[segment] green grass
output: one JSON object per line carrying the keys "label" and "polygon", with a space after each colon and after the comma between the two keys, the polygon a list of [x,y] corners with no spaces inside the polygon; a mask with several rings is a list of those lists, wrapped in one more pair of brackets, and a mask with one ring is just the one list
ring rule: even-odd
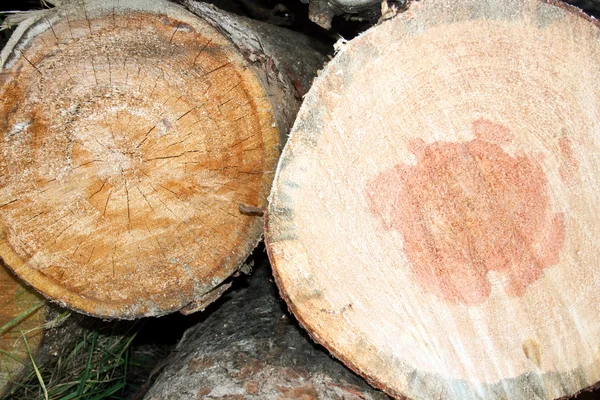
{"label": "green grass", "polygon": [[40,308],[45,305],[46,305],[46,301],[40,301],[29,308],[23,312],[1,327],[0,328],[0,335],[4,334],[4,333],[9,331],[16,326],[22,321],[31,315]]}
{"label": "green grass", "polygon": [[[134,363],[132,356],[132,343],[136,336],[139,329],[139,324],[123,323],[116,322],[92,329],[85,330],[71,348],[63,352],[53,364],[42,366],[38,366],[30,352],[32,367],[29,373],[22,382],[16,383],[14,391],[2,400],[33,400],[37,399],[52,400],[68,400],[75,399],[79,400],[124,399],[127,386],[128,369],[138,367],[141,363]],[[25,335],[21,335],[26,344]]]}

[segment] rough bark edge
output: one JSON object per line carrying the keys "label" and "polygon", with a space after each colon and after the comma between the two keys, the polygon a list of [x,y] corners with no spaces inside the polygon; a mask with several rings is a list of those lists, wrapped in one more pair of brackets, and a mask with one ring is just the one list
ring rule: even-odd
{"label": "rough bark edge", "polygon": [[[275,117],[280,134],[281,146],[285,144],[289,132],[302,102],[302,98],[312,83],[312,79],[323,66],[326,60],[327,47],[323,43],[299,33],[258,21],[239,16],[220,10],[214,6],[195,0],[181,0],[183,5],[194,14],[203,19],[230,40],[247,61],[260,80],[266,92],[272,96],[269,100],[275,113]],[[285,105],[293,105],[286,109]]]}
{"label": "rough bark edge", "polygon": [[[265,247],[272,267],[273,273],[280,295],[286,303],[289,311],[314,341],[328,350],[331,354],[354,372],[362,377],[372,386],[399,400],[411,400],[412,398],[389,387],[364,371],[320,337],[312,325],[302,318],[301,314],[291,299],[278,272],[276,257],[271,251],[269,243],[290,240],[283,236],[290,232],[276,233],[277,238],[273,242],[269,222],[272,211],[272,198],[277,187],[276,183],[282,170],[296,156],[286,147],[282,153],[277,167],[272,190],[269,196],[269,207],[264,219],[265,223],[264,227]],[[600,29],[600,21],[584,12],[580,8],[559,0],[539,0],[540,3],[545,3],[560,8],[573,15],[593,24],[596,28]],[[491,385],[487,384],[484,388],[486,395],[495,392],[494,387],[498,387],[501,392],[507,392],[501,388],[507,385],[516,387],[521,383],[534,383],[530,374],[525,373],[514,378],[507,379]],[[440,380],[439,374],[424,373],[413,369],[410,379],[414,386],[426,387],[428,382],[444,382],[449,380]],[[531,385],[528,387],[521,384],[520,388],[531,389],[517,392],[523,395],[529,394],[532,399],[545,399],[544,392],[536,392],[536,388]],[[546,377],[557,378],[564,377],[568,379],[581,367],[563,374],[546,372],[537,378],[543,384]],[[572,399],[582,393],[600,388],[600,381],[585,387],[570,395],[560,397],[560,399]],[[302,109],[319,109],[310,93],[303,105]],[[345,55],[347,49],[345,40],[336,44],[336,57]],[[318,85],[326,80],[330,69],[326,67],[315,80],[314,85]],[[454,379],[449,382],[460,383],[471,393],[476,392],[465,379]],[[410,4],[417,1],[428,1],[426,0],[411,0],[406,11],[410,11]],[[286,213],[289,211],[293,212],[293,208],[278,209]],[[373,26],[358,36],[364,35],[377,26]],[[294,128],[300,123],[306,123],[298,118],[295,123]],[[295,133],[293,128],[288,138],[291,140]],[[318,137],[309,138],[316,141]],[[441,392],[440,396],[449,394]],[[415,386],[414,381],[420,380]],[[531,397],[532,393],[537,397]],[[320,116],[315,116],[318,120]]]}
{"label": "rough bark edge", "polygon": [[[197,18],[212,27],[234,46],[257,77],[264,90],[273,111],[274,125],[279,131],[279,149],[274,149],[279,154],[285,142],[301,103],[302,89],[310,86],[313,78],[326,60],[324,45],[304,35],[228,13],[210,5],[191,0],[182,0],[183,4],[159,0],[134,0],[126,5],[119,4],[118,12],[145,11],[155,14],[165,13],[183,20]],[[79,297],[70,292],[65,297],[55,298],[34,288],[38,292],[61,307],[67,307],[85,315],[121,319],[133,319],[143,316],[160,316],[179,311],[186,315],[201,310],[220,297],[230,287],[229,278],[238,272],[252,251],[263,239],[262,222],[257,221],[250,231],[255,240],[249,240],[245,247],[241,247],[229,271],[214,277],[212,287],[199,294],[187,304],[173,309],[155,311],[149,308],[141,314],[123,312],[116,316],[91,312],[72,305],[72,298]],[[99,1],[89,3],[84,0],[68,0],[60,3],[58,7],[33,13],[21,21],[0,53],[0,76],[3,69],[12,65],[18,57],[31,43],[39,33],[48,30],[46,24],[67,14],[73,15],[72,8],[77,7],[90,13],[85,16],[90,17],[111,12],[110,4]],[[11,249],[7,248],[6,263],[12,271],[18,270],[23,263]],[[265,172],[260,197],[266,202],[274,172]],[[295,52],[280,43],[277,39],[293,44]],[[270,176],[269,183],[265,183],[265,176]],[[312,50],[312,44],[321,50]],[[113,13],[115,4],[113,0]]]}
{"label": "rough bark edge", "polygon": [[[372,23],[386,19],[384,13],[383,8],[389,6],[395,7],[400,10],[404,10],[409,7],[410,3],[421,0],[365,0],[361,3],[354,0],[300,0],[309,4],[309,18],[318,25],[326,29],[330,29],[332,20],[335,16],[344,15],[348,18],[368,21]],[[573,6],[579,8],[589,14],[596,15],[600,14],[600,2],[597,0],[563,0]]]}
{"label": "rough bark edge", "polygon": [[[339,388],[353,398],[389,398],[381,392],[376,392],[339,362],[330,358],[324,349],[316,347],[306,333],[286,311],[286,306],[278,298],[278,290],[272,281],[267,256],[260,249],[251,256],[251,264],[259,264],[244,282],[236,282],[236,288],[230,292],[228,297],[220,300],[217,308],[208,317],[185,331],[176,348],[166,360],[166,367],[148,392],[146,398],[161,399],[171,392],[179,393],[178,398],[196,398],[194,394],[200,389],[238,388],[246,381],[257,384],[262,376],[270,383],[272,378],[281,377],[281,382],[290,385],[282,387],[281,398],[327,398]],[[247,387],[244,394],[230,395],[232,399],[245,398],[246,393],[255,398],[268,395],[270,399],[275,394],[269,391],[274,385],[268,385],[252,393]],[[214,395],[198,392],[198,399],[203,394],[209,398],[231,398],[225,394]],[[309,375],[297,380],[293,371],[305,372]],[[215,381],[206,382],[204,376],[220,380],[220,385],[215,385]],[[272,340],[276,340],[272,349],[266,350]],[[346,398],[342,395],[334,398]],[[288,394],[285,389],[292,389]],[[239,319],[231,319],[237,315]],[[244,357],[238,358],[241,353]]]}

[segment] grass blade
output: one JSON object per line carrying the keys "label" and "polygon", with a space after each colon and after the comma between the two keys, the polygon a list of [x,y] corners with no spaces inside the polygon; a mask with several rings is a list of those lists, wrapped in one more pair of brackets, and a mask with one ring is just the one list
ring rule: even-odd
{"label": "grass blade", "polygon": [[0,328],[0,335],[1,335],[8,331],[12,328],[17,325],[23,320],[32,314],[47,303],[44,301],[35,304],[17,316]]}
{"label": "grass blade", "polygon": [[93,337],[89,352],[89,355],[87,363],[81,379],[77,394],[79,396],[83,395],[86,387],[86,382],[88,381],[90,372],[92,368],[92,363],[95,347],[98,337],[99,332],[96,329],[93,333]]}
{"label": "grass blade", "polygon": [[49,400],[48,393],[44,381],[42,377],[32,354],[27,340],[24,334],[21,331],[21,334],[27,350],[27,352],[31,361],[37,378],[44,395],[44,400]]}

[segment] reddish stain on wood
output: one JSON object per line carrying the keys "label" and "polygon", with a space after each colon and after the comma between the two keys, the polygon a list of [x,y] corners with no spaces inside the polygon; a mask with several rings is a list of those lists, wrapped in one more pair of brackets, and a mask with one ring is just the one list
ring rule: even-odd
{"label": "reddish stain on wood", "polygon": [[494,270],[504,276],[506,294],[519,297],[541,274],[542,270],[556,264],[564,239],[564,214],[552,212],[546,176],[534,159],[524,154],[508,155],[498,143],[510,140],[510,133],[503,126],[480,119],[472,124],[476,139],[462,143],[436,142],[411,146],[417,159],[416,165],[400,164],[376,176],[366,187],[371,212],[388,228],[400,232],[404,240],[404,249],[419,283],[426,289],[449,301],[470,304],[485,302],[491,292],[491,284],[486,274]]}
{"label": "reddish stain on wood", "polygon": [[559,149],[562,156],[561,164],[559,169],[559,173],[562,181],[569,186],[571,186],[573,177],[577,173],[579,166],[578,162],[574,155],[570,138],[566,136],[561,136],[558,140]]}
{"label": "reddish stain on wood", "polygon": [[509,131],[504,125],[487,120],[482,118],[474,121],[472,125],[473,131],[476,137],[482,140],[489,142],[501,144],[504,143],[508,143],[512,140],[512,136]]}

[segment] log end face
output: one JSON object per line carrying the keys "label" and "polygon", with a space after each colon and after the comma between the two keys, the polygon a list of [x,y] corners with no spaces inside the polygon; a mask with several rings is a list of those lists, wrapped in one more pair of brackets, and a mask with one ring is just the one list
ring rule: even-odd
{"label": "log end face", "polygon": [[261,219],[240,213],[238,206],[264,207],[278,153],[279,133],[273,122],[273,111],[261,82],[229,40],[201,19],[188,14],[127,10],[75,11],[69,16],[38,21],[39,36],[25,39],[23,55],[3,72],[1,109],[0,134],[6,145],[0,155],[0,224],[5,236],[0,254],[21,277],[49,297],[85,313],[110,318],[134,318],[176,311],[211,291],[236,270],[261,237]]}
{"label": "log end face", "polygon": [[598,253],[597,180],[594,173],[598,168],[597,119],[588,106],[600,97],[598,70],[598,24],[568,9],[547,1],[520,3],[422,1],[403,14],[368,31],[345,46],[323,72],[307,96],[280,164],[267,217],[266,242],[277,280],[291,309],[312,336],[348,365],[395,396],[465,398],[551,398],[572,394],[600,380],[597,313]]}

